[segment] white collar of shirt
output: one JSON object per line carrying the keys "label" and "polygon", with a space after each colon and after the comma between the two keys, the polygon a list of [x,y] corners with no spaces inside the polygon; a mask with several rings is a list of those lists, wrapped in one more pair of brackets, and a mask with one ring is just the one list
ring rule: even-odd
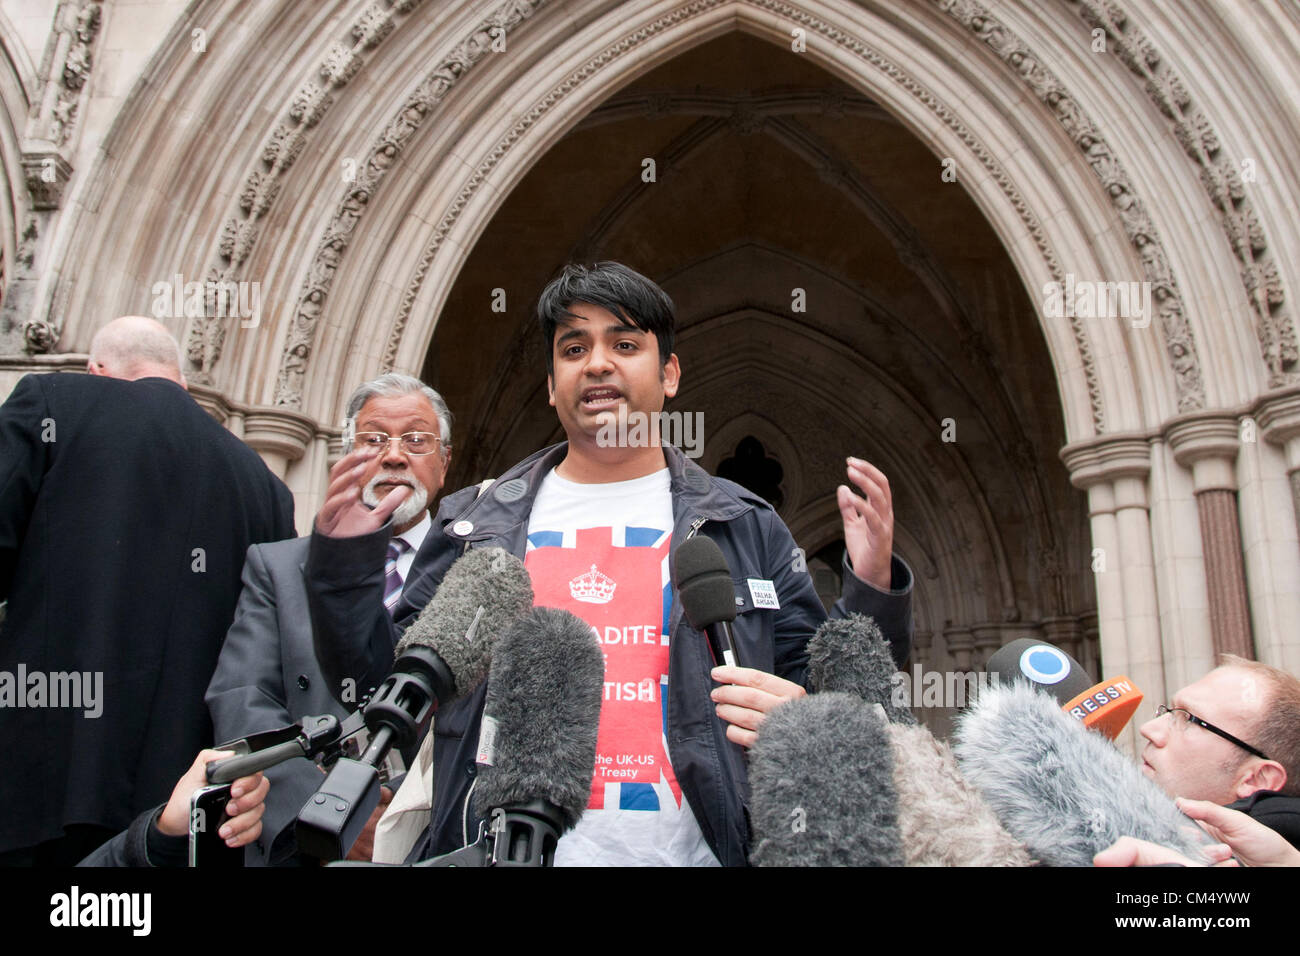
{"label": "white collar of shirt", "polygon": [[396,563],[396,568],[405,583],[416,556],[431,526],[431,518],[427,510],[421,521],[415,526],[396,536],[406,541],[410,547],[401,554]]}
{"label": "white collar of shirt", "polygon": [[612,482],[580,483],[563,478],[554,468],[545,475],[539,494],[557,495],[586,500],[595,497],[612,499],[627,498],[639,499],[643,496],[666,492],[671,488],[670,470],[666,467],[637,478]]}

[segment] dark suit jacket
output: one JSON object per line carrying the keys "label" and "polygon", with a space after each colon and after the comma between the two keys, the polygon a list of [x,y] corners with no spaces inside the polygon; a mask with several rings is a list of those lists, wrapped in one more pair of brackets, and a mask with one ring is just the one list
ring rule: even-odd
{"label": "dark suit jacket", "polygon": [[[344,719],[350,711],[333,698],[316,661],[303,574],[310,537],[250,546],[243,570],[243,591],[206,697],[218,743],[286,726],[305,716],[332,714]],[[296,758],[264,772],[272,783],[266,799],[262,836],[245,850],[249,866],[289,863],[293,853],[292,826],[303,805],[326,779],[316,765],[305,758]]]}
{"label": "dark suit jacket", "polygon": [[78,374],[27,375],[0,408],[0,599],[8,599],[7,615],[0,627],[0,695],[5,673],[80,674],[63,685],[89,691],[101,681],[98,717],[84,706],[0,707],[0,851],[61,837],[63,825],[77,822],[124,830],[136,815],[164,800],[213,733],[202,698],[238,600],[244,555],[250,544],[294,535],[292,496],[259,457],[206,413],[181,387],[161,378],[130,382]]}

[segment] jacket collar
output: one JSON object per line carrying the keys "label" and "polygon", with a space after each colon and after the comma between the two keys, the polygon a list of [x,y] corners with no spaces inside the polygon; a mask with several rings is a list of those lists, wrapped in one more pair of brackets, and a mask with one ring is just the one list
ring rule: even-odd
{"label": "jacket collar", "polygon": [[[504,473],[460,512],[451,516],[444,525],[444,532],[453,539],[476,541],[502,536],[526,523],[543,480],[567,455],[567,442],[561,442],[533,454]],[[713,521],[730,521],[754,507],[753,503],[738,496],[732,489],[736,487],[716,480],[674,446],[665,444],[664,451],[670,474],[670,488],[674,503],[674,511]]]}

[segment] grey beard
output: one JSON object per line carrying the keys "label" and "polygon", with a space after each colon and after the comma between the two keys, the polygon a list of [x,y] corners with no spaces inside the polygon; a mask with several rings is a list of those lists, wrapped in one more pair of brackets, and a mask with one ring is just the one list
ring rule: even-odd
{"label": "grey beard", "polygon": [[[382,481],[400,480],[409,483],[412,490],[391,515],[394,527],[399,527],[411,521],[428,508],[428,493],[423,484],[411,476],[382,472],[372,478],[363,489],[362,497],[363,503],[372,508],[377,507],[381,500],[375,492],[375,485]],[[395,493],[394,488],[389,494]]]}

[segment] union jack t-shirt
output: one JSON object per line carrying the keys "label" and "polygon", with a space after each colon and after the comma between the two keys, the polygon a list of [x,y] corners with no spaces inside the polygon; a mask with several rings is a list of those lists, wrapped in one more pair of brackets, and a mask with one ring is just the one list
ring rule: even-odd
{"label": "union jack t-shirt", "polygon": [[676,780],[667,751],[665,730],[669,656],[669,625],[672,596],[669,567],[672,514],[669,473],[666,468],[641,478],[613,483],[577,484],[550,472],[542,482],[530,516],[525,564],[532,578],[536,605],[568,609],[591,625],[605,653],[605,680],[592,789],[588,806],[577,826],[559,840],[556,865],[717,865]]}

